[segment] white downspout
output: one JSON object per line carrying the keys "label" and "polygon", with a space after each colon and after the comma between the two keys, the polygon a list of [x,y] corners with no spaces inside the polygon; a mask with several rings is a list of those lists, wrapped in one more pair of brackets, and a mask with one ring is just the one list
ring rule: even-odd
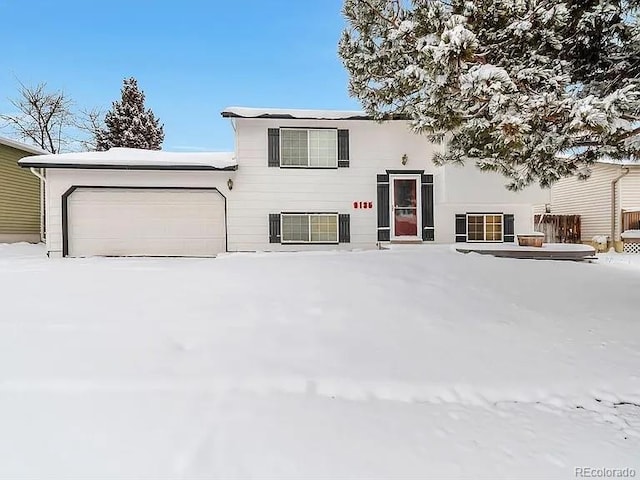
{"label": "white downspout", "polygon": [[45,191],[46,179],[43,173],[42,174],[43,168],[39,173],[34,167],[30,167],[30,172],[40,180],[40,241],[43,242],[45,241]]}
{"label": "white downspout", "polygon": [[616,189],[618,182],[630,172],[630,169],[626,167],[623,167],[623,172],[611,181],[611,237],[612,247],[615,251],[616,218]]}

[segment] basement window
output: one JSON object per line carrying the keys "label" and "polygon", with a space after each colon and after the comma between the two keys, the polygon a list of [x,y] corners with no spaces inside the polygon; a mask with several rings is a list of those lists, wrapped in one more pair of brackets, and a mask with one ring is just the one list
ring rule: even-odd
{"label": "basement window", "polygon": [[469,242],[503,242],[503,214],[469,214],[467,217],[467,237]]}

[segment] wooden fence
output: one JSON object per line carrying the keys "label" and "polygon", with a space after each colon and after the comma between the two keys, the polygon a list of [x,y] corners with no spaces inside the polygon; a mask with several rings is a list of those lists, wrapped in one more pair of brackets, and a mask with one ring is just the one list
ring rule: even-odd
{"label": "wooden fence", "polygon": [[623,210],[622,215],[622,231],[631,230],[636,230],[640,229],[640,211],[632,211],[628,212]]}
{"label": "wooden fence", "polygon": [[542,223],[540,225],[540,215],[536,215],[534,219],[536,230],[545,233],[545,243],[581,243],[581,224],[579,215],[553,215],[545,214],[542,219]]}

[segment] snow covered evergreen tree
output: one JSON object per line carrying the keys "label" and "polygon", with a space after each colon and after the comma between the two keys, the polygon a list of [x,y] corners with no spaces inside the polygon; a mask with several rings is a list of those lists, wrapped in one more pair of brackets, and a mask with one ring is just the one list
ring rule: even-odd
{"label": "snow covered evergreen tree", "polygon": [[164,139],[163,127],[155,117],[151,109],[145,109],[145,96],[143,91],[139,90],[137,82],[135,78],[124,79],[121,91],[122,99],[113,103],[112,108],[105,116],[105,128],[96,133],[96,145],[98,150],[106,150],[112,147],[125,147],[154,150],[160,150]]}
{"label": "snow covered evergreen tree", "polygon": [[433,158],[437,164],[475,162],[480,169],[500,172],[509,178],[509,189],[519,189],[536,181],[545,187],[562,177],[575,174],[586,178],[594,161],[604,157],[619,158],[636,157],[640,152],[640,30],[638,24],[638,0],[345,0],[343,11],[350,25],[341,38],[338,51],[350,76],[350,93],[359,99],[367,112],[380,119],[389,114],[407,115],[416,132],[427,134],[432,141],[447,141],[447,152]]}

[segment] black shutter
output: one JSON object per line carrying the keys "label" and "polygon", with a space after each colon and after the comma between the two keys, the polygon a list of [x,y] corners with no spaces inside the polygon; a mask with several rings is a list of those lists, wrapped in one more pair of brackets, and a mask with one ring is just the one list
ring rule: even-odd
{"label": "black shutter", "polygon": [[434,216],[434,192],[433,175],[427,174],[421,174],[421,192],[422,214],[422,237],[423,241],[435,241]]}
{"label": "black shutter", "polygon": [[280,167],[280,150],[279,129],[275,128],[269,128],[268,131],[268,167]]}
{"label": "black shutter", "polygon": [[269,214],[269,243],[281,243],[280,218],[280,214]]}
{"label": "black shutter", "polygon": [[389,183],[389,175],[377,175],[377,223],[378,241],[390,241],[390,226]]}
{"label": "black shutter", "polygon": [[339,243],[350,243],[350,214],[339,214]]}
{"label": "black shutter", "polygon": [[338,142],[338,167],[349,167],[349,130],[338,130],[337,134]]}
{"label": "black shutter", "polygon": [[515,242],[514,216],[513,214],[504,214],[503,217],[503,242]]}
{"label": "black shutter", "polygon": [[455,235],[456,233],[455,242],[467,242],[467,223],[466,214],[455,214]]}

